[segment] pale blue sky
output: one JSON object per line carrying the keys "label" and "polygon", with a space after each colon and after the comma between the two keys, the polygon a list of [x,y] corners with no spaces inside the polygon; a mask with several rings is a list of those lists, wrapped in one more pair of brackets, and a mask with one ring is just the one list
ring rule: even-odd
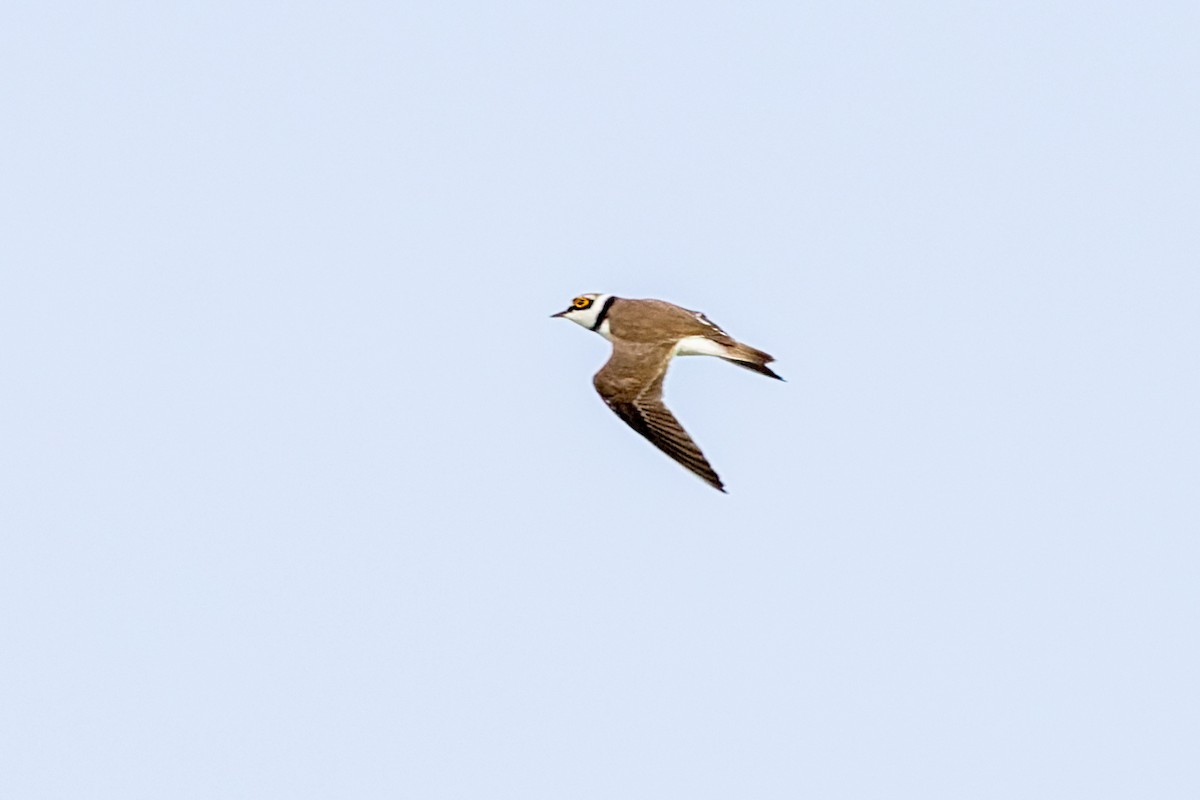
{"label": "pale blue sky", "polygon": [[[0,12],[0,478],[0,798],[172,798],[846,798],[1194,798],[1200,796],[1200,224],[1200,13],[1194,3],[7,3]],[[707,358],[675,364],[666,397],[729,485],[723,497],[653,450],[605,408],[590,385],[608,345],[551,314],[583,291],[673,299],[777,356],[782,385]]]}

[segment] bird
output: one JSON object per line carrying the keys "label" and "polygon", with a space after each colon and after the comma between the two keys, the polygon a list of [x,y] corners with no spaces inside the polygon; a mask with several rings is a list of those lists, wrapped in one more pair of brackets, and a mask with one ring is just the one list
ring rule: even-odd
{"label": "bird", "polygon": [[635,431],[673,459],[719,491],[726,493],[723,483],[700,449],[663,402],[663,382],[671,359],[676,356],[704,355],[713,356],[777,380],[784,380],[767,365],[775,360],[771,355],[736,340],[701,313],[665,301],[653,299],[627,299],[610,294],[588,293],[575,297],[568,308],[550,316],[567,319],[602,336],[613,344],[611,356],[593,378],[595,388],[608,407]]}

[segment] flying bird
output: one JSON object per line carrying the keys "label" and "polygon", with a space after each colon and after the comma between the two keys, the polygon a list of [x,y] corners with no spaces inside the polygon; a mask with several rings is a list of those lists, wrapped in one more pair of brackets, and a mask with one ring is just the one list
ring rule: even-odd
{"label": "flying bird", "polygon": [[574,298],[570,307],[550,316],[565,318],[601,335],[613,344],[611,357],[594,377],[595,388],[607,405],[628,425],[665,453],[718,490],[725,492],[723,483],[693,440],[663,403],[663,383],[670,360],[677,355],[703,355],[714,356],[775,379],[783,379],[766,365],[775,360],[771,355],[737,341],[704,315],[661,300],[620,298],[610,294],[589,293]]}

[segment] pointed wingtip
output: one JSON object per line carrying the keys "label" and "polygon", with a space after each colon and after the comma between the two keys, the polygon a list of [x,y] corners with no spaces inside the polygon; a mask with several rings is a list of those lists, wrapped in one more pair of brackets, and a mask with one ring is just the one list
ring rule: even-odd
{"label": "pointed wingtip", "polygon": [[777,380],[784,381],[784,378],[777,374],[768,366],[766,362],[743,360],[736,358],[723,358],[728,362],[757,373]]}

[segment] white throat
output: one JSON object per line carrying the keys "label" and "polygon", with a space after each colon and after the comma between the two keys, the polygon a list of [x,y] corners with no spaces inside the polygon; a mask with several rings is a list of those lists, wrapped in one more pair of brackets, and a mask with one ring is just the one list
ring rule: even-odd
{"label": "white throat", "polygon": [[608,320],[604,319],[597,328],[596,323],[612,295],[608,294],[595,295],[592,303],[586,309],[572,309],[566,314],[566,318],[587,329],[593,330],[606,338],[610,338]]}

